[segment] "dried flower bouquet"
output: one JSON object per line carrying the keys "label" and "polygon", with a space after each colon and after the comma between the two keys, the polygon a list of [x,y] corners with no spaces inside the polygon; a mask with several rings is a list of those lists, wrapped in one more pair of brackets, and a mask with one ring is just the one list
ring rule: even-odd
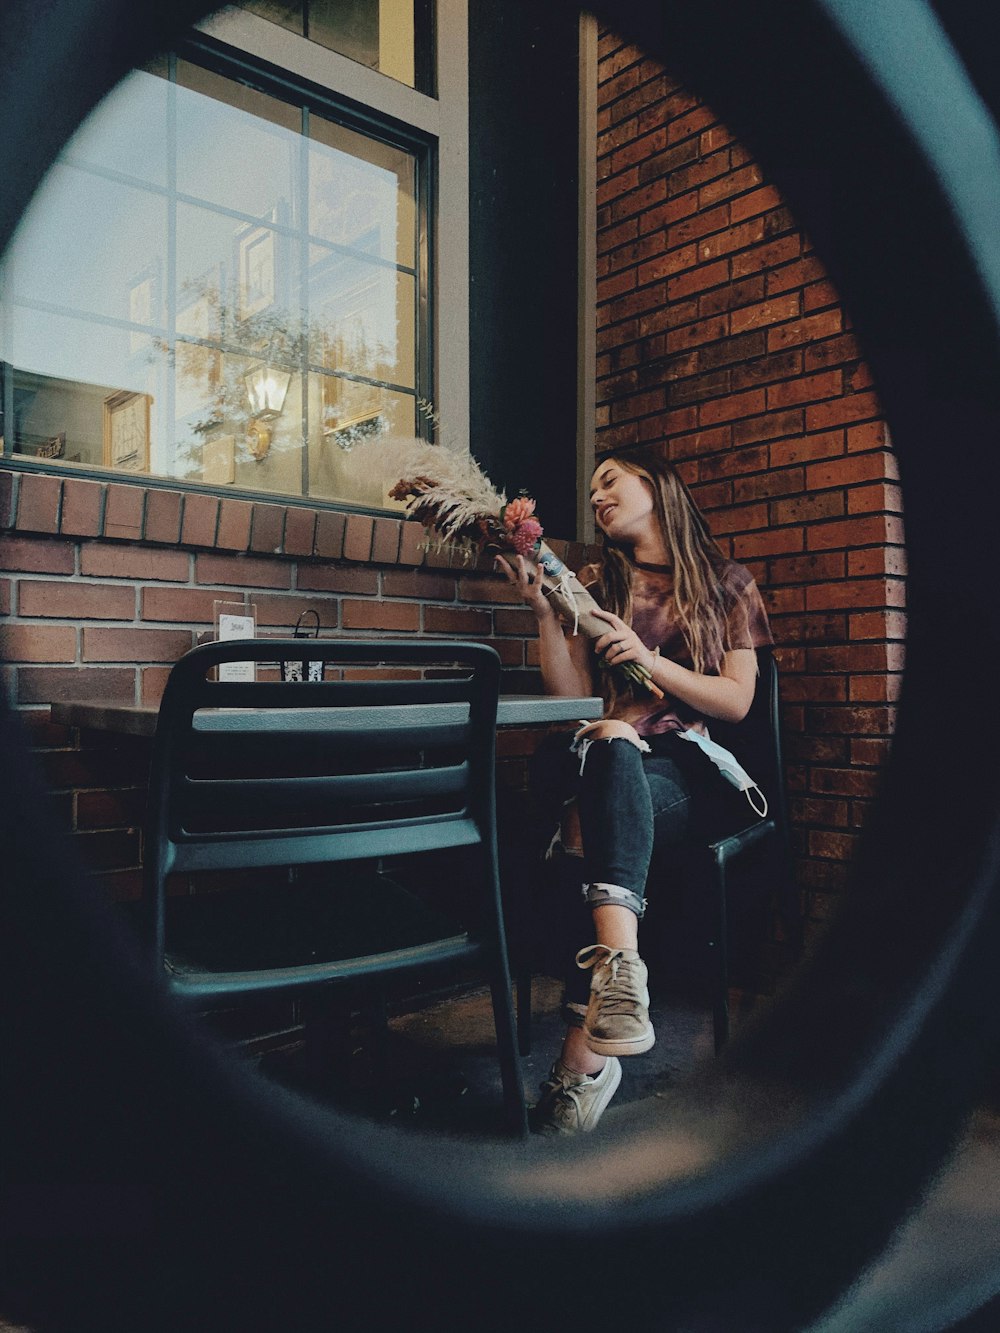
{"label": "dried flower bouquet", "polygon": [[[405,502],[407,513],[437,533],[441,543],[461,552],[469,563],[483,550],[524,556],[537,564],[545,594],[563,622],[593,641],[608,632],[608,623],[593,613],[601,609],[588,590],[542,539],[543,528],[535,516],[535,501],[524,494],[508,501],[504,493],[495,489],[471,456],[416,439],[379,441],[380,465],[388,468],[388,475],[399,475],[389,492],[392,498]],[[626,678],[628,685],[641,687],[658,697],[663,696],[645,668],[632,661],[616,669]]]}

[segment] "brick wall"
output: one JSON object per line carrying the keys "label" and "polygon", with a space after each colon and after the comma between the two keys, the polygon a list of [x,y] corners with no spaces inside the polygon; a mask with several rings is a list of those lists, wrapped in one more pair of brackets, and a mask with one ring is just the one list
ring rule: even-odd
{"label": "brick wall", "polygon": [[797,872],[813,917],[821,916],[846,879],[847,865],[876,788],[891,729],[902,667],[905,569],[900,498],[895,463],[872,382],[835,289],[775,188],[714,113],[641,52],[605,30],[599,44],[598,231],[598,449],[637,441],[665,441],[726,551],[749,566],[763,588],[781,660]]}
{"label": "brick wall", "polygon": [[[83,857],[116,899],[132,897],[139,887],[140,843],[149,747],[143,739],[74,731],[51,723],[49,704],[64,699],[156,704],[172,663],[213,626],[213,601],[249,599],[256,608],[259,634],[287,635],[305,607],[318,610],[323,633],[362,638],[406,634],[471,639],[490,643],[503,659],[506,691],[539,689],[534,618],[509,585],[485,568],[449,568],[447,556],[423,551],[424,530],[413,522],[41,474],[0,472],[0,655],[9,697],[25,712],[63,823],[73,829]],[[503,731],[498,739],[502,781],[519,787],[536,737],[530,732]],[[581,545],[552,541],[564,557],[579,565],[587,555]]]}

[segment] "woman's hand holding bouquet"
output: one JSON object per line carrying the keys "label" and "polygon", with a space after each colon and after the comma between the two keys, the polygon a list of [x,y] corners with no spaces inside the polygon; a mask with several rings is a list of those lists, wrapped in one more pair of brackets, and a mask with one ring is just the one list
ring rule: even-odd
{"label": "woman's hand holding bouquet", "polygon": [[382,464],[398,468],[399,479],[388,492],[392,498],[406,502],[407,512],[471,559],[481,551],[494,551],[499,558],[514,557],[516,572],[507,558],[503,561],[512,580],[520,587],[524,600],[540,616],[551,610],[576,633],[581,632],[593,642],[602,663],[622,676],[626,686],[640,686],[659,698],[663,692],[653,683],[646,663],[656,657],[618,617],[602,610],[585,587],[542,539],[543,530],[535,515],[535,500],[522,495],[508,502],[503,494],[495,490],[471,457],[418,440],[396,440],[380,444]]}

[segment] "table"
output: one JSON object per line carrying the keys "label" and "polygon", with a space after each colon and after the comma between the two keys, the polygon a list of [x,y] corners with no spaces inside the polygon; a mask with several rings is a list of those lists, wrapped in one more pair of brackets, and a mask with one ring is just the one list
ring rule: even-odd
{"label": "table", "polygon": [[[203,710],[195,716],[195,729],[206,731],[270,730],[295,733],[316,733],[360,724],[370,710],[358,707],[342,708],[251,710],[231,709]],[[53,703],[51,713],[52,721],[66,726],[148,738],[154,736],[158,712],[157,706],[65,701]],[[598,697],[569,697],[519,694],[499,696],[497,726],[529,726],[592,720],[603,716],[603,701]],[[388,714],[393,714],[393,725],[402,728],[427,722],[430,716],[444,724],[459,721],[468,716],[467,706],[460,704],[426,704],[378,709],[379,725],[384,726]]]}

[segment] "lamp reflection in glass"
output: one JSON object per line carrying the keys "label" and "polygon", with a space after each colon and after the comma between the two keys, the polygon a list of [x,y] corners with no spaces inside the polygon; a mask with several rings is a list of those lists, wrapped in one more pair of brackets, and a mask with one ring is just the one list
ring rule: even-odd
{"label": "lamp reflection in glass", "polygon": [[291,372],[277,369],[265,363],[259,365],[244,377],[250,403],[252,419],[247,434],[247,445],[255,460],[260,461],[266,456],[271,444],[271,429],[268,423],[280,416],[291,379]]}

